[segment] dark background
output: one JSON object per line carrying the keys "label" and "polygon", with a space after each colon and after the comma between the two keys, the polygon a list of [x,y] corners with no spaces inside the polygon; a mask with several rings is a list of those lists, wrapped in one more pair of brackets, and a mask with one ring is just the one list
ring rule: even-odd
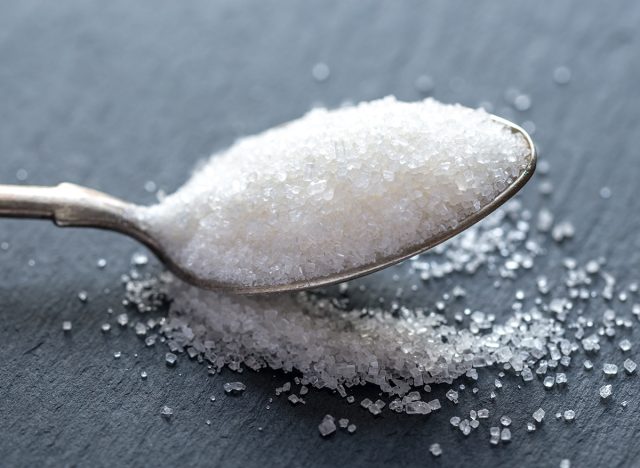
{"label": "dark background", "polygon": [[[404,100],[423,98],[413,84],[422,73],[434,78],[436,99],[474,106],[490,100],[496,113],[520,121],[533,120],[542,157],[552,163],[555,190],[548,203],[558,217],[572,220],[577,236],[560,252],[539,259],[535,270],[554,276],[564,255],[583,261],[603,255],[622,285],[639,278],[639,155],[640,3],[631,2],[366,1],[46,1],[0,1],[0,183],[15,183],[18,169],[26,169],[29,184],[81,183],[141,204],[155,200],[142,186],[150,179],[169,192],[184,182],[195,162],[244,134],[250,134],[299,116],[317,102],[331,106],[393,94]],[[0,466],[268,466],[397,465],[448,466],[558,466],[562,458],[570,458],[574,466],[639,466],[638,377],[618,377],[613,402],[603,406],[597,395],[601,372],[585,378],[580,357],[573,359],[567,390],[546,392],[540,384],[518,389],[519,378],[507,376],[497,403],[487,401],[493,378],[480,381],[479,403],[444,408],[427,418],[385,413],[378,419],[325,391],[312,391],[305,406],[293,407],[282,397],[265,408],[275,388],[292,377],[268,371],[208,377],[206,369],[182,355],[176,368],[164,366],[164,347],[146,348],[131,330],[119,330],[107,308],[122,312],[120,275],[128,270],[131,253],[139,249],[132,241],[112,233],[58,229],[46,222],[1,220],[0,241],[10,242],[9,251],[0,251]],[[512,417],[513,443],[490,448],[486,423],[466,439],[447,424],[450,416],[485,406],[492,410],[492,423],[503,413]],[[507,315],[514,289],[492,290],[482,278],[466,283],[474,307]],[[341,432],[324,441],[316,429],[325,413],[350,418],[359,428],[353,436]],[[516,87],[532,97],[532,110],[517,113],[502,98],[509,87]],[[433,304],[443,286],[427,284],[408,301],[418,305]],[[547,411],[547,422],[534,434],[525,434],[524,424],[541,404]],[[224,397],[222,383],[241,379],[249,389],[239,398]],[[557,86],[551,76],[558,65],[568,65],[574,74],[568,86]],[[385,272],[364,280],[384,294],[395,288]],[[328,63],[332,75],[322,84],[312,79],[311,68],[319,61]],[[534,209],[542,202],[533,182],[521,196]],[[554,419],[553,412],[572,408],[579,414],[571,425]],[[436,460],[427,451],[432,442],[440,442],[445,453]],[[170,423],[159,416],[165,403],[176,410]],[[603,185],[612,188],[610,201],[597,195]],[[100,325],[107,321],[115,325],[111,333],[101,334]],[[62,333],[62,320],[73,321],[72,333]],[[76,299],[82,289],[90,293],[87,305]],[[620,314],[628,313],[631,304],[614,303]],[[101,256],[109,260],[106,270],[95,268]],[[375,389],[363,389],[357,396],[376,396]],[[620,352],[608,349],[612,359],[621,364]],[[519,287],[532,292],[532,276]],[[636,347],[628,355],[640,362]],[[447,386],[435,390],[441,397]]]}

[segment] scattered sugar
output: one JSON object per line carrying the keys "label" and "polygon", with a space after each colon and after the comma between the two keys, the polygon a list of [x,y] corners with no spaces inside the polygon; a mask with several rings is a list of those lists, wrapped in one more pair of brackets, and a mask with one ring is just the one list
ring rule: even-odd
{"label": "scattered sugar", "polygon": [[[150,281],[136,275],[127,278],[127,301],[141,312],[148,310],[148,297],[171,297],[169,315],[151,326],[144,320],[147,332],[168,345],[174,357],[183,352],[206,364],[212,374],[226,366],[233,370],[272,368],[298,372],[299,396],[313,388],[329,388],[344,397],[354,385],[372,384],[389,397],[386,410],[407,414],[426,415],[440,408],[439,400],[426,401],[423,391],[430,392],[432,384],[451,385],[445,403],[466,403],[466,389],[475,384],[461,385],[458,376],[478,381],[477,368],[493,367],[486,383],[510,383],[509,374],[520,375],[527,385],[562,386],[567,380],[562,370],[570,365],[573,354],[583,350],[599,366],[598,353],[602,346],[622,346],[623,340],[605,340],[633,325],[628,318],[640,317],[640,304],[633,305],[637,284],[623,285],[606,271],[606,259],[598,258],[582,265],[571,257],[560,262],[562,273],[558,279],[551,270],[541,271],[535,259],[546,252],[554,241],[569,242],[575,230],[568,220],[559,239],[553,234],[554,215],[548,228],[538,229],[539,212],[530,211],[516,199],[482,222],[437,248],[406,263],[407,274],[414,277],[411,292],[436,281],[481,273],[499,290],[508,288],[513,279],[530,280],[538,289],[521,295],[515,287],[507,307],[481,312],[473,309],[463,285],[449,285],[435,303],[408,308],[402,298],[409,295],[408,287],[395,298],[378,301],[376,307],[356,307],[349,303],[351,294],[366,294],[367,286],[344,282],[336,291],[305,292],[278,297],[244,298],[197,290],[167,276]],[[465,410],[464,416],[450,418],[451,424],[466,437],[489,416],[487,409]],[[490,428],[492,445],[511,441],[512,435],[501,419],[501,427]],[[336,425],[344,429],[343,422],[328,416],[318,427],[322,435],[336,433]],[[541,426],[546,413],[540,408],[532,413],[534,422],[525,423],[528,433]],[[378,400],[362,399],[368,418],[382,411]],[[605,313],[587,313],[586,302],[598,300],[610,305],[599,308]],[[516,386],[506,385],[501,391],[490,391],[491,404],[498,404],[502,393]],[[571,421],[576,417],[573,409],[556,413],[556,418]],[[612,396],[612,385],[603,385],[598,392],[604,401]],[[635,372],[635,363],[628,358],[622,365],[627,373]],[[628,316],[614,302],[628,302]],[[585,370],[593,368],[592,360],[582,360]],[[347,424],[347,433],[355,432],[355,425]],[[351,394],[345,401],[356,402]]]}
{"label": "scattered sugar", "polygon": [[618,366],[614,364],[609,363],[605,363],[603,366],[603,371],[606,376],[611,377],[617,375],[618,371]]}
{"label": "scattered sugar", "polygon": [[315,109],[300,119],[239,141],[201,167],[183,187],[157,205],[141,210],[141,217],[175,255],[178,262],[201,277],[224,283],[251,285],[272,285],[322,277],[387,259],[447,232],[491,201],[517,177],[528,163],[529,150],[524,139],[490,118],[486,112],[455,105],[445,105],[432,99],[411,103],[401,102],[388,98],[334,110]]}
{"label": "scattered sugar", "polygon": [[176,364],[177,360],[177,355],[176,355],[173,353],[169,352],[165,354],[165,361],[168,366],[173,366]]}
{"label": "scattered sugar", "polygon": [[609,199],[610,198],[612,193],[610,188],[605,186],[601,188],[599,193],[601,198],[605,199]]}
{"label": "scattered sugar", "polygon": [[161,410],[161,415],[167,419],[171,418],[172,417],[174,413],[173,409],[168,406],[165,405]]}
{"label": "scattered sugar", "polygon": [[623,365],[625,370],[628,374],[632,374],[636,371],[637,367],[637,365],[634,361],[629,358],[624,361]]}
{"label": "scattered sugar", "polygon": [[293,394],[291,394],[287,399],[291,404],[295,405],[303,401],[303,400],[298,397],[297,395]]}
{"label": "scattered sugar", "polygon": [[16,175],[16,179],[19,181],[26,181],[28,177],[28,171],[23,168],[21,168],[17,170]]}
{"label": "scattered sugar", "polygon": [[599,393],[601,397],[601,398],[606,399],[610,397],[612,393],[612,385],[608,384],[601,387],[600,388]]}
{"label": "scattered sugar", "polygon": [[545,415],[545,411],[541,408],[540,408],[534,412],[533,415],[534,420],[538,423],[541,423],[543,420]]}
{"label": "scattered sugar", "polygon": [[336,431],[336,427],[334,418],[330,415],[326,415],[323,420],[318,427],[318,429],[322,437],[326,437],[332,434]]}
{"label": "scattered sugar", "polygon": [[553,70],[553,78],[554,82],[560,85],[564,85],[570,82],[572,74],[571,70],[565,66],[559,66]]}
{"label": "scattered sugar", "polygon": [[317,62],[312,68],[312,75],[315,80],[319,82],[324,82],[329,78],[330,74],[330,68],[326,63],[322,62]]}
{"label": "scattered sugar", "polygon": [[435,457],[439,457],[443,452],[441,448],[440,444],[436,443],[432,443],[434,444],[431,444],[429,450],[431,454]]}
{"label": "scattered sugar", "polygon": [[626,352],[630,350],[632,346],[631,342],[627,339],[623,339],[619,344],[619,348],[624,352]]}
{"label": "scattered sugar", "polygon": [[129,320],[128,315],[129,314],[123,313],[121,314],[119,314],[116,318],[116,322],[122,327],[128,326],[127,325]]}
{"label": "scattered sugar", "polygon": [[146,181],[144,185],[144,188],[146,192],[152,193],[156,192],[157,188],[157,186],[155,182],[153,181]]}
{"label": "scattered sugar", "polygon": [[246,387],[242,382],[228,382],[223,385],[223,388],[226,394],[239,394],[245,391]]}
{"label": "scattered sugar", "polygon": [[531,97],[525,94],[518,94],[520,95],[516,96],[513,102],[514,107],[519,111],[525,111],[530,109],[532,104]]}
{"label": "scattered sugar", "polygon": [[421,75],[415,80],[414,84],[417,91],[423,94],[428,94],[433,91],[435,87],[435,83],[432,77],[428,75]]}

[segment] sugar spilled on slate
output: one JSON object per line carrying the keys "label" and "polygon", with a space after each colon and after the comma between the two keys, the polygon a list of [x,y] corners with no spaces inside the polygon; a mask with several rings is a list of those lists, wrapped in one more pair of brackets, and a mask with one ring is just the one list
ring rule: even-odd
{"label": "sugar spilled on slate", "polygon": [[[241,298],[195,289],[165,274],[155,276],[144,274],[144,264],[137,264],[124,279],[127,303],[142,312],[124,326],[134,329],[148,347],[163,340],[177,360],[193,358],[205,364],[212,375],[226,367],[232,370],[271,368],[294,373],[291,381],[274,391],[296,406],[313,397],[313,389],[331,389],[348,404],[357,403],[372,419],[391,411],[423,418],[447,405],[459,408],[459,416],[451,417],[450,425],[467,437],[484,426],[489,446],[508,444],[516,437],[535,437],[536,429],[549,422],[542,406],[520,416],[482,407],[469,408],[478,392],[479,369],[490,372],[492,385],[489,398],[498,403],[504,390],[506,373],[520,377],[522,388],[537,385],[552,393],[561,388],[571,393],[572,381],[563,370],[576,366],[593,387],[593,404],[616,404],[616,389],[622,375],[635,376],[636,364],[628,355],[634,344],[625,338],[608,341],[633,327],[640,314],[637,283],[616,278],[608,272],[606,258],[596,258],[584,264],[565,256],[561,271],[545,270],[541,257],[559,255],[574,236],[581,235],[569,221],[558,218],[544,203],[553,193],[548,163],[542,161],[539,185],[542,207],[535,211],[515,199],[479,224],[437,248],[405,263],[407,276],[398,284],[393,301],[380,301],[378,307],[354,307],[350,297],[364,286],[356,283],[343,283],[335,293],[304,292],[275,298]],[[465,280],[480,281],[497,291],[511,291],[513,299],[490,310],[478,311],[465,287]],[[344,418],[327,414],[314,429],[326,438],[356,433],[356,426]],[[409,308],[411,294],[423,287],[444,285],[446,280],[458,284],[442,293],[440,301]],[[372,385],[383,397],[357,401],[351,392],[354,386]],[[172,300],[167,316],[149,319],[142,314],[155,310],[167,297]],[[598,353],[604,346],[618,349],[619,362],[599,362]],[[578,408],[562,408],[556,418],[567,424],[581,417]],[[538,291],[528,296],[515,285],[519,282],[534,282]],[[451,386],[443,399],[431,396],[433,385]],[[443,454],[439,441],[426,441],[433,457]],[[228,381],[224,387],[242,399],[239,382]],[[603,375],[608,381],[604,386],[600,380]]]}

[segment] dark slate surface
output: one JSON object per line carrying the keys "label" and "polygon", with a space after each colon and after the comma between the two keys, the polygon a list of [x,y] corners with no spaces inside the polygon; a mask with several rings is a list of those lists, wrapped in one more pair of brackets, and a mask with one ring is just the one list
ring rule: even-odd
{"label": "dark slate surface", "polygon": [[[637,135],[640,129],[638,4],[589,1],[526,2],[220,1],[18,1],[0,3],[0,183],[15,183],[18,169],[27,169],[30,184],[81,183],[139,203],[153,201],[142,185],[149,179],[168,191],[179,187],[196,161],[241,135],[256,132],[300,115],[316,102],[333,105],[391,94],[410,101],[420,97],[412,83],[425,72],[436,80],[435,97],[471,105],[492,100],[499,114],[537,124],[536,140],[544,157],[552,163],[555,189],[550,204],[559,217],[573,220],[578,234],[561,254],[554,251],[537,262],[536,270],[558,277],[562,255],[572,255],[581,261],[604,255],[623,285],[639,277],[640,203],[636,195],[640,169]],[[614,400],[605,406],[598,401],[601,372],[588,376],[580,370],[581,356],[568,372],[570,383],[566,390],[546,392],[537,384],[518,390],[516,378],[507,377],[498,403],[487,402],[490,379],[480,382],[480,398],[466,396],[461,405],[424,418],[385,413],[377,420],[325,391],[312,393],[306,406],[292,408],[283,398],[274,400],[271,411],[264,409],[276,386],[291,378],[271,371],[240,375],[249,388],[241,398],[223,397],[222,383],[239,378],[229,372],[210,378],[204,368],[182,356],[176,369],[165,367],[162,347],[146,348],[130,329],[101,334],[100,324],[113,320],[106,309],[122,310],[119,278],[137,247],[132,241],[111,233],[58,229],[46,222],[1,220],[0,239],[12,246],[0,255],[0,364],[0,466],[331,466],[335,465],[510,466],[557,466],[562,458],[571,458],[574,466],[638,466],[638,377],[616,377]],[[487,424],[466,439],[446,423],[452,415],[484,406],[513,418],[514,441],[509,446],[489,447]],[[474,306],[506,315],[514,287],[493,291],[481,276],[464,282]],[[359,427],[353,437],[341,432],[327,441],[319,437],[316,427],[326,412],[351,418]],[[532,95],[533,109],[521,114],[509,110],[501,96],[512,85]],[[547,423],[532,436],[525,433],[524,424],[540,404],[548,410]],[[444,286],[426,284],[411,300],[416,304],[434,304]],[[574,79],[562,88],[551,82],[554,67],[570,65]],[[322,84],[312,80],[311,67],[320,60],[331,66],[331,78]],[[364,280],[385,295],[394,289],[386,272]],[[554,411],[573,408],[579,415],[572,425],[553,420]],[[522,198],[534,209],[541,201],[534,184],[525,190]],[[445,455],[435,460],[427,451],[430,442],[441,442]],[[602,358],[622,364],[622,353],[607,347]],[[158,412],[165,403],[177,411],[169,423]],[[604,184],[612,188],[612,199],[603,201],[597,193]],[[73,333],[62,334],[61,321],[73,320]],[[76,297],[79,290],[88,290],[90,301],[83,305]],[[94,264],[102,256],[110,263],[102,272]],[[533,287],[531,276],[518,286],[529,292]],[[627,313],[630,304],[613,303],[617,310]],[[640,361],[638,345],[628,354]],[[146,382],[138,376],[142,369],[150,373]],[[371,388],[356,394],[376,395]],[[640,337],[638,326],[630,335]]]}

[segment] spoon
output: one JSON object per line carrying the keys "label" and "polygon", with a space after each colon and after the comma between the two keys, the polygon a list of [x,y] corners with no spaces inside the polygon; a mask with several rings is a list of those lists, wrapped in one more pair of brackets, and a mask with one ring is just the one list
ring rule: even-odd
{"label": "spoon", "polygon": [[530,150],[526,165],[517,178],[502,192],[489,203],[459,223],[456,227],[433,238],[425,239],[422,243],[408,247],[395,255],[379,259],[375,262],[329,275],[297,281],[287,284],[256,286],[217,282],[197,275],[185,265],[181,264],[160,242],[160,236],[140,221],[137,212],[140,207],[98,191],[69,183],[63,183],[52,187],[9,185],[0,185],[0,217],[50,219],[57,225],[63,227],[90,227],[115,231],[130,236],[148,247],[165,265],[176,276],[189,283],[205,289],[219,290],[239,294],[255,294],[293,291],[324,286],[349,280],[377,271],[428,250],[461,232],[482,219],[503,204],[520,190],[531,177],[535,169],[537,156],[534,145],[529,135],[518,125],[497,116],[492,116],[493,120],[507,127],[524,138]]}

